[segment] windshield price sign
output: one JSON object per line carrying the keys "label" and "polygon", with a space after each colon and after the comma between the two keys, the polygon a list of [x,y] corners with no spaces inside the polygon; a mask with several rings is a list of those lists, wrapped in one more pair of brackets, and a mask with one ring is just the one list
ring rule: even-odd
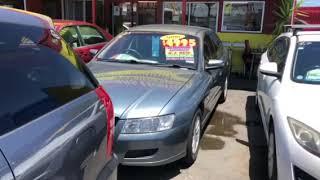
{"label": "windshield price sign", "polygon": [[196,46],[196,40],[194,39],[187,39],[186,40],[185,35],[175,34],[171,34],[173,35],[169,35],[163,36],[160,38],[164,47],[192,47]]}

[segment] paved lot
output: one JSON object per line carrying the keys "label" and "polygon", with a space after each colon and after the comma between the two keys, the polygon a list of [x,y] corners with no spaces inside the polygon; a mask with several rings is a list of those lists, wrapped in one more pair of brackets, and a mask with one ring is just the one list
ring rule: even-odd
{"label": "paved lot", "polygon": [[254,81],[232,80],[227,101],[223,104],[218,106],[213,115],[203,135],[198,158],[194,165],[187,169],[184,169],[179,162],[160,167],[119,167],[119,180],[167,180],[167,179],[182,180],[262,180],[266,179],[266,145],[262,127],[255,110],[254,100]]}

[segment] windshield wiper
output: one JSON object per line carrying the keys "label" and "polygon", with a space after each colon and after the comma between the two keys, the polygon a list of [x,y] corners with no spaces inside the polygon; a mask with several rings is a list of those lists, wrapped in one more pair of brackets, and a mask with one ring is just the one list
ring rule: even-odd
{"label": "windshield wiper", "polygon": [[135,59],[128,60],[124,60],[108,59],[100,59],[100,61],[109,62],[114,62],[123,63],[138,64],[159,64],[158,62],[150,60],[133,60]]}
{"label": "windshield wiper", "polygon": [[155,66],[163,67],[176,68],[184,68],[194,70],[196,69],[191,67],[186,66],[182,66],[178,64],[159,64]]}

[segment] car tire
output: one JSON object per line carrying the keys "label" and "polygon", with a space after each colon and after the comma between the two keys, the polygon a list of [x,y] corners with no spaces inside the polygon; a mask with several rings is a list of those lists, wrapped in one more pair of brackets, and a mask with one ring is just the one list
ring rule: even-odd
{"label": "car tire", "polygon": [[229,85],[228,77],[227,77],[224,83],[223,90],[219,100],[220,105],[221,104],[225,102],[227,98],[228,90],[228,83]]}
{"label": "car tire", "polygon": [[197,110],[193,118],[192,125],[191,130],[190,128],[189,136],[187,141],[186,154],[185,158],[183,160],[183,164],[187,167],[189,167],[196,161],[199,150],[200,145],[201,133],[201,127],[202,115],[201,110]]}
{"label": "car tire", "polygon": [[268,171],[268,179],[271,180],[276,180],[278,179],[277,174],[278,176],[277,169],[277,163],[276,146],[275,135],[274,131],[274,127],[271,125],[269,134],[268,151],[268,159],[267,163]]}

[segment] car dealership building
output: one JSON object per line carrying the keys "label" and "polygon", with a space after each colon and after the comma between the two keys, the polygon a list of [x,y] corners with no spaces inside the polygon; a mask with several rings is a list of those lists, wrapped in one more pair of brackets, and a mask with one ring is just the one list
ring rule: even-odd
{"label": "car dealership building", "polygon": [[[23,9],[44,14],[49,16],[54,19],[67,19],[78,20],[96,23],[104,29],[108,29],[110,33],[117,34],[123,31],[124,26],[129,26],[148,24],[181,24],[207,27],[217,32],[222,41],[227,42],[233,49],[233,59],[237,67],[241,70],[241,56],[245,40],[249,40],[252,48],[264,48],[273,38],[272,33],[274,29],[277,18],[273,12],[278,9],[279,0],[157,0],[153,1],[149,0],[1,0],[2,5]],[[300,17],[303,22],[320,23],[320,7],[307,7],[306,10],[310,13],[310,17]]]}

